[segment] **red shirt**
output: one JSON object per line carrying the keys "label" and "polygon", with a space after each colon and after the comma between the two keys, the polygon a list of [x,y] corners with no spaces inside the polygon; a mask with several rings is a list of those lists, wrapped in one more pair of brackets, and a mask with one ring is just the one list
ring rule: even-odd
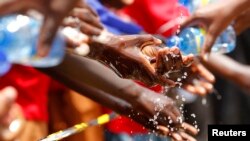
{"label": "red shirt", "polygon": [[[160,28],[169,22],[176,19],[178,17],[184,16],[188,16],[189,14],[187,9],[178,3],[178,0],[135,0],[135,2],[131,5],[125,8],[124,11],[126,13],[141,26],[142,26],[145,31],[152,34],[157,34]],[[163,33],[161,34],[166,37],[171,35],[175,33],[179,27],[178,28],[178,24],[177,24],[171,28]]]}
{"label": "red shirt", "polygon": [[17,103],[22,107],[24,114],[25,117],[29,120],[35,120],[46,121],[48,120],[47,105],[47,96],[49,88],[50,80],[46,75],[41,73],[33,68],[19,65],[13,65],[12,69],[4,76],[0,78],[0,89],[1,89],[7,86],[12,86],[16,88],[18,92]]}
{"label": "red shirt", "polygon": [[[135,0],[135,1],[132,5],[125,8],[124,11],[126,13],[135,21],[141,26],[143,27],[146,32],[153,34],[158,34],[159,29],[170,21],[171,21],[181,16],[188,16],[188,12],[185,8],[178,4],[177,0]],[[107,127],[111,132],[119,134],[120,133],[134,134],[143,133],[147,133],[147,130],[137,123],[133,121],[129,118],[122,116],[112,121],[107,124]],[[162,34],[166,37],[171,35],[177,31],[178,27],[177,23],[169,30],[163,32]],[[162,91],[162,87],[161,86],[157,86],[150,89],[156,92],[160,92]],[[139,84],[143,85],[142,83]]]}

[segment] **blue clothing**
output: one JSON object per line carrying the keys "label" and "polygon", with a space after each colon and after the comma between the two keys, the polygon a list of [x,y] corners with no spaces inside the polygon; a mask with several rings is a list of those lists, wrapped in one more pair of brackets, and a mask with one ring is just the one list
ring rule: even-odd
{"label": "blue clothing", "polygon": [[106,8],[106,7],[101,4],[99,0],[87,0],[87,3],[97,12],[99,16],[101,21],[108,30],[110,32],[116,34],[137,34],[141,32],[142,30],[143,29],[139,26],[135,24],[123,21],[117,16]]}

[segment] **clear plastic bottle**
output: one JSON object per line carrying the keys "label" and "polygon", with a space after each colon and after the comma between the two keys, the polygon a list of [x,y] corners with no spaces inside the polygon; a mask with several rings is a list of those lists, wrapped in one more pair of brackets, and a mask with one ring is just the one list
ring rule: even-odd
{"label": "clear plastic bottle", "polygon": [[[171,37],[166,40],[166,43],[168,47],[172,47],[177,46],[181,51],[184,55],[191,54],[198,55],[200,52],[204,42],[205,38],[205,31],[200,28],[194,27],[188,27],[183,30],[177,35],[175,35]],[[212,52],[221,53],[228,53],[234,50],[235,46],[236,36],[233,27],[229,26],[217,39],[211,50]]]}
{"label": "clear plastic bottle", "polygon": [[10,69],[11,67],[11,63],[8,62],[6,55],[2,52],[0,50],[0,77],[7,73]]}
{"label": "clear plastic bottle", "polygon": [[204,6],[215,1],[216,0],[179,0],[179,3],[183,5],[187,8],[188,8],[189,12],[192,13],[199,8]]}
{"label": "clear plastic bottle", "polygon": [[58,65],[62,60],[64,56],[64,50],[65,44],[63,36],[59,31],[52,45],[51,49],[49,53],[46,57],[40,57],[36,56],[37,50],[37,44],[41,23],[41,22],[30,17],[22,15],[11,15],[0,18],[0,52],[5,54],[9,62],[43,68],[46,67],[50,67]]}
{"label": "clear plastic bottle", "polygon": [[[167,46],[171,47],[175,46],[179,47],[183,54],[189,54],[191,53],[195,55],[199,54],[203,45],[206,32],[202,28],[196,27],[188,27],[184,29],[178,34],[167,39]],[[232,26],[230,24],[217,39],[215,43],[212,48],[212,52],[223,53],[228,53],[235,49],[236,43],[236,35],[234,30]],[[188,8],[189,12],[192,13],[200,7],[202,7],[210,3],[214,3],[214,0],[179,0],[179,3],[184,5],[184,6]]]}

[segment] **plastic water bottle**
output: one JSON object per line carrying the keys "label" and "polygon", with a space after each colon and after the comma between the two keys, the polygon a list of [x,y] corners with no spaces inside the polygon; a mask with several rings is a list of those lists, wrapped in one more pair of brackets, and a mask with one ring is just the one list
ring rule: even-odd
{"label": "plastic water bottle", "polygon": [[179,0],[179,3],[183,5],[187,8],[188,8],[189,12],[192,13],[199,8],[204,6],[215,1],[216,0]]}
{"label": "plastic water bottle", "polygon": [[[166,44],[168,47],[172,47],[177,46],[181,51],[184,55],[191,54],[197,55],[199,54],[204,43],[205,37],[205,31],[200,28],[194,27],[188,27],[183,30],[177,35],[175,35],[171,37],[166,40]],[[228,53],[235,49],[235,45],[236,47],[235,42],[236,36],[234,30],[232,26],[229,26],[217,39],[211,50],[212,52],[221,53]]]}
{"label": "plastic water bottle", "polygon": [[11,63],[9,62],[8,61],[6,55],[2,52],[0,50],[0,76],[2,76],[8,72],[11,67]]}
{"label": "plastic water bottle", "polygon": [[[8,15],[10,16],[0,17],[0,52],[6,56],[7,61],[3,60],[6,58],[2,58],[1,66],[5,63],[9,62],[43,68],[46,67],[50,67],[58,65],[62,60],[64,56],[64,50],[65,44],[63,36],[59,31],[52,45],[51,49],[49,53],[46,57],[40,57],[36,56],[37,50],[37,43],[40,30],[41,22],[30,17],[22,15]],[[4,68],[8,68],[6,63],[7,66]],[[4,71],[4,69],[1,70]]]}
{"label": "plastic water bottle", "polygon": [[[197,27],[188,27],[184,29],[179,33],[180,34],[171,37],[166,40],[167,46],[171,47],[175,46],[179,47],[182,52],[182,53],[186,55],[191,53],[195,55],[199,54],[204,43],[206,31],[201,28]],[[234,30],[232,26],[228,26],[223,32],[217,39],[213,46],[211,51],[213,52],[220,53],[228,53],[235,49],[236,43],[236,35]],[[190,12],[191,13],[192,13],[197,9],[210,3],[214,2],[214,0],[179,0],[179,4],[180,3],[187,7]]]}

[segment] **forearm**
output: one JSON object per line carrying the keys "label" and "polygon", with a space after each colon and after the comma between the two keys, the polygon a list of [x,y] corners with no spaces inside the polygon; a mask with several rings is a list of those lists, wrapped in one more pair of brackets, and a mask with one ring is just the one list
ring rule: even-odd
{"label": "forearm", "polygon": [[[138,95],[138,93],[129,93],[124,89],[128,89],[131,87],[135,88],[140,87],[137,89],[143,89],[142,87],[138,86],[132,81],[120,78],[108,68],[95,61],[87,59],[79,56],[68,54],[67,53],[65,59],[62,64],[56,67],[48,69],[42,69],[51,76],[55,76],[59,75],[61,77],[57,77],[58,80],[63,83],[67,83],[67,81],[71,81],[73,80],[79,83],[84,83],[88,85],[92,86],[103,91],[112,95],[118,97],[127,101],[135,100]],[[70,84],[72,83],[68,84],[67,85],[67,86],[72,87],[74,87],[74,83]]]}
{"label": "forearm", "polygon": [[245,65],[243,65],[228,57],[224,55],[216,54],[210,54],[210,55],[207,61],[202,61],[202,62],[208,69],[214,73],[218,74],[219,76],[224,78],[237,84],[244,88],[250,89],[250,80],[249,82],[250,76],[250,67]]}
{"label": "forearm", "polygon": [[250,0],[232,0],[228,1],[225,1],[230,4],[230,8],[228,9],[232,9],[234,11],[235,15],[236,16],[237,16],[246,10],[249,9],[250,4]]}
{"label": "forearm", "polygon": [[71,78],[73,77],[66,75],[68,74],[63,73],[57,69],[43,69],[42,71],[50,75],[55,79],[58,80],[63,83],[70,88],[91,99],[99,103],[104,106],[109,108],[120,114],[131,117],[134,120],[141,124],[150,129],[156,129],[154,123],[149,121],[149,118],[142,113],[138,114],[139,112],[134,109],[129,103],[123,100],[113,96],[112,95],[101,90],[99,90],[82,82],[82,80]]}

